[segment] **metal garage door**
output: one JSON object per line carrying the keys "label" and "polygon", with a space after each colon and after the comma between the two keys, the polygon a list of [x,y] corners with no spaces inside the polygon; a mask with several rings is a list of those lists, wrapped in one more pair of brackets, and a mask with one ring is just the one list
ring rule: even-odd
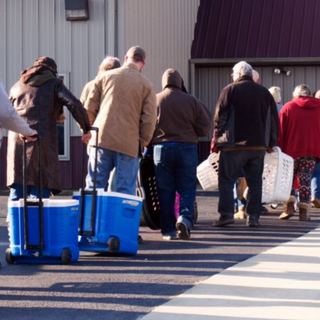
{"label": "metal garage door", "polygon": [[[284,66],[282,70],[290,71],[290,77],[283,73],[277,74],[273,71],[279,67],[277,66],[264,66],[262,67],[253,67],[259,72],[261,80],[261,84],[267,88],[274,86],[279,86],[282,91],[282,100],[283,104],[291,100],[294,87],[300,84],[304,83],[308,85],[313,93],[314,92],[320,89],[320,66]],[[194,85],[195,95],[205,103],[209,107],[212,112],[214,112],[216,103],[220,93],[221,89],[231,82],[232,67],[195,67],[195,78]],[[210,133],[206,140],[211,139],[212,133]]]}

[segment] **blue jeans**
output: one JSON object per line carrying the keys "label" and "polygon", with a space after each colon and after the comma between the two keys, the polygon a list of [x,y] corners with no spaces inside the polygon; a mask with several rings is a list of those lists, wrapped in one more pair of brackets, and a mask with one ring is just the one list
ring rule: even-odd
{"label": "blue jeans", "polygon": [[258,219],[261,211],[262,185],[262,178],[265,150],[240,150],[238,151],[221,151],[219,163],[219,198],[218,211],[221,215],[221,219],[233,218],[234,210],[234,194],[233,189],[236,181],[242,169],[248,185],[247,213],[250,218]]}
{"label": "blue jeans", "polygon": [[[23,198],[23,185],[21,184],[13,184],[10,188],[9,201],[16,201]],[[29,197],[33,199],[38,198],[39,198],[39,188],[36,186],[32,186],[28,185],[27,188],[27,196],[31,196]],[[42,191],[42,198],[50,198],[51,189],[45,188],[43,186]]]}
{"label": "blue jeans", "polygon": [[154,161],[158,195],[160,203],[161,229],[162,235],[176,231],[175,223],[176,223],[174,203],[177,191],[180,195],[179,220],[186,224],[188,228],[192,228],[193,224],[192,220],[194,207],[196,188],[196,170],[198,162],[197,150],[197,146],[193,144],[179,143],[168,143],[164,144],[159,144],[154,146]]}
{"label": "blue jeans", "polygon": [[[109,177],[112,170],[116,167],[116,177],[115,186],[113,191],[132,195],[136,195],[136,183],[139,166],[139,157],[132,157],[121,153],[98,147],[97,150],[97,173],[96,188],[102,188],[107,190]],[[89,146],[88,149],[89,160],[88,165],[88,174],[86,178],[86,189],[92,189],[93,187],[95,154],[96,148]]]}
{"label": "blue jeans", "polygon": [[315,165],[311,182],[311,198],[314,199],[320,199],[320,162],[317,162]]}
{"label": "blue jeans", "polygon": [[[243,198],[240,200],[238,199],[236,193],[235,195],[235,190],[234,192],[234,200],[235,212],[238,212],[240,208],[245,208],[247,204],[247,202],[245,198]],[[235,189],[237,188],[237,183],[234,188]]]}

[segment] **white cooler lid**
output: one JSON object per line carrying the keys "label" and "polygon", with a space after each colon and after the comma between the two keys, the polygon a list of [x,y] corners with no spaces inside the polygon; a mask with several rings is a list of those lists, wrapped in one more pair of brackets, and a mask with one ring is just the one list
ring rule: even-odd
{"label": "white cooler lid", "polygon": [[[75,199],[43,199],[43,207],[66,207],[75,206],[79,205],[79,201]],[[9,201],[8,203],[8,207],[20,207],[24,206],[24,199],[20,199],[16,201]],[[28,199],[28,201],[37,203],[38,201],[38,199]]]}
{"label": "white cooler lid", "polygon": [[[96,189],[98,197],[99,196],[111,196],[126,199],[134,200],[138,201],[142,201],[143,199],[140,197],[126,194],[122,193],[106,191],[102,188],[97,188],[99,189]],[[73,193],[74,196],[80,196],[81,192],[81,190],[80,190]]]}

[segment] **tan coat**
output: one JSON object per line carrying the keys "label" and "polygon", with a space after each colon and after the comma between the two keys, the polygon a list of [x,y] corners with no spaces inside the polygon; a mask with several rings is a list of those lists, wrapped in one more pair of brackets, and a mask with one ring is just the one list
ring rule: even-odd
{"label": "tan coat", "polygon": [[[153,86],[149,80],[139,72],[137,67],[133,64],[129,64],[120,68],[114,69],[106,72],[97,78],[84,106],[88,113],[90,124],[99,128],[98,146],[107,149],[134,157],[138,155],[139,143],[143,147],[148,145],[153,135],[156,121],[156,99]],[[94,135],[88,144],[95,146],[95,136]]]}
{"label": "tan coat", "polygon": [[80,99],[80,102],[84,105],[93,86],[94,86],[95,80],[94,78],[93,80],[92,80],[85,85],[82,91]]}

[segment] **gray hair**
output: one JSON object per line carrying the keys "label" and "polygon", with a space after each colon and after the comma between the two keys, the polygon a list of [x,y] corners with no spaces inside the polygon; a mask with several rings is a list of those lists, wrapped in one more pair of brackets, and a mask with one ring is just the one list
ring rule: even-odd
{"label": "gray hair", "polygon": [[269,91],[272,95],[273,96],[276,103],[281,103],[281,91],[280,87],[274,86],[269,88]]}
{"label": "gray hair", "polygon": [[122,65],[120,65],[120,61],[117,57],[107,56],[101,63],[99,67],[99,71],[98,74],[113,69],[118,68]]}
{"label": "gray hair", "polygon": [[307,97],[312,95],[310,88],[305,84],[301,84],[301,85],[296,86],[293,92],[293,98],[297,98],[301,96]]}
{"label": "gray hair", "polygon": [[251,65],[244,61],[242,61],[233,66],[233,72],[235,73],[239,73],[241,77],[242,76],[247,75],[252,77],[252,73],[253,69]]}

